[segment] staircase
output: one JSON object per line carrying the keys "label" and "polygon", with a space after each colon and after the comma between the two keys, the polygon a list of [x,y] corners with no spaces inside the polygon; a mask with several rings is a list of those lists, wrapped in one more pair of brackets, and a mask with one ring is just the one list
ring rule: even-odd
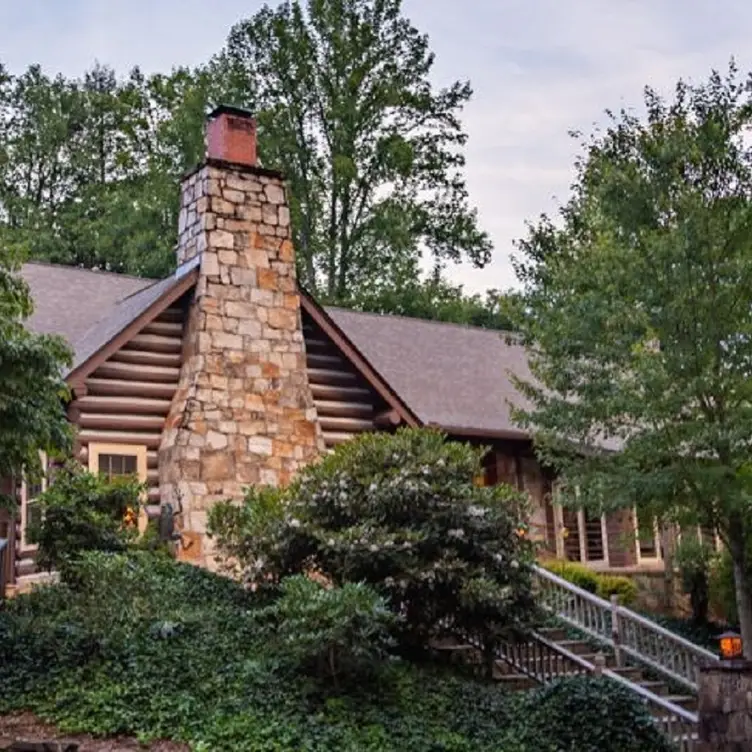
{"label": "staircase", "polygon": [[[656,723],[681,752],[689,752],[697,735],[697,675],[700,664],[718,662],[717,656],[619,604],[617,598],[607,601],[578,587],[538,566],[534,570],[536,588],[541,604],[559,626],[532,632],[524,641],[503,644],[497,653],[493,669],[493,678],[511,689],[523,689],[582,674],[608,677],[637,695],[654,717]],[[481,659],[478,645],[449,642],[435,647],[464,662],[478,663]]]}
{"label": "staircase", "polygon": [[646,705],[669,738],[673,740],[682,752],[690,750],[692,741],[697,738],[697,714],[698,670],[700,665],[719,661],[717,656],[619,604],[616,595],[609,602],[570,583],[540,567],[535,566],[535,583],[542,606],[559,622],[569,628],[553,628],[534,633],[531,642],[521,647],[533,645],[537,657],[531,662],[520,654],[521,646],[505,646],[502,652],[507,663],[524,672],[525,666],[533,665],[537,671],[528,673],[543,683],[552,679],[555,672],[546,673],[539,668],[548,660],[567,667],[559,675],[565,675],[569,672],[603,674],[635,692]]}

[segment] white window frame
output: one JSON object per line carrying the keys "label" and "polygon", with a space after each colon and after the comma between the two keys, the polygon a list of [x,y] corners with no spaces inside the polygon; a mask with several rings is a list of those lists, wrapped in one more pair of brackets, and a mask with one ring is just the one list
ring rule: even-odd
{"label": "white window frame", "polygon": [[654,520],[654,546],[656,554],[652,556],[643,555],[641,551],[639,521],[636,506],[633,510],[635,537],[636,560],[638,565],[644,562],[659,562],[663,560],[660,531],[657,520]]}
{"label": "white window frame", "polygon": [[[610,566],[606,515],[601,515],[600,520],[604,557],[600,559],[588,559],[587,554],[586,522],[584,509],[580,508],[577,511],[578,540],[579,544],[579,563],[586,564],[593,564],[606,567]],[[554,522],[556,534],[555,546],[557,558],[564,559],[566,555],[563,532],[565,528],[563,514],[564,506],[554,500],[559,496],[558,483],[554,482],[552,486],[552,502],[554,510]]]}
{"label": "white window frame", "polygon": [[[136,475],[140,483],[146,483],[148,479],[147,449],[146,445],[99,443],[90,443],[88,447],[88,470],[98,476],[100,455],[114,455],[135,457],[137,469]],[[138,523],[139,532],[143,532],[146,528],[149,521],[146,511],[142,505],[139,516]]]}
{"label": "white window frame", "polygon": [[[20,550],[26,552],[34,551],[38,548],[38,544],[33,544],[29,542],[27,538],[29,522],[28,507],[29,503],[35,503],[36,496],[32,499],[28,499],[28,493],[29,485],[25,476],[22,476],[19,490],[20,522],[21,539],[20,540]],[[40,451],[39,455],[42,468],[41,485],[41,493],[44,493],[48,487],[48,459],[46,453]]]}

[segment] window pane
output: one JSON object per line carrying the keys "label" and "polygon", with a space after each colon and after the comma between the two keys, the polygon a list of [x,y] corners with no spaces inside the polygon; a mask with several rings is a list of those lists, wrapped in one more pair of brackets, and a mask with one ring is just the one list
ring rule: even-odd
{"label": "window pane", "polygon": [[637,515],[638,533],[640,552],[641,557],[650,558],[655,558],[658,554],[656,543],[654,521],[646,515],[644,511],[637,510]]}
{"label": "window pane", "polygon": [[137,475],[137,457],[133,455],[100,454],[99,456],[98,467],[99,473],[104,475],[109,479],[116,477],[133,475]]}
{"label": "window pane", "polygon": [[40,505],[35,503],[29,503],[26,508],[26,524],[27,528],[33,525],[41,524],[42,519],[42,511]]}

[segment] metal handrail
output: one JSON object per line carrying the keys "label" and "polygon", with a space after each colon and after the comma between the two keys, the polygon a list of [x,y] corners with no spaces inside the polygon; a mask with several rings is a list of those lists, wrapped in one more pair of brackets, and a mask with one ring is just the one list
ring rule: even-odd
{"label": "metal handrail", "polygon": [[703,663],[713,663],[719,660],[715,654],[666,629],[618,603],[618,598],[612,598],[611,602],[599,597],[536,565],[534,570],[543,591],[544,605],[563,621],[614,649],[618,665],[622,665],[624,653],[696,693],[698,666]]}

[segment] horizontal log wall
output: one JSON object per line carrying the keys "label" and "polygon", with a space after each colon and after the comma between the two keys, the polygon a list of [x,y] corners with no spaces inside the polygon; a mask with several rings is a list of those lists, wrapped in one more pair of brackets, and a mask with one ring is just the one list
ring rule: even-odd
{"label": "horizontal log wall", "polygon": [[77,398],[71,406],[74,419],[79,427],[79,458],[86,467],[89,461],[89,444],[96,443],[140,445],[147,447],[147,482],[149,504],[159,504],[158,452],[163,428],[179,380],[183,343],[184,309],[177,305],[164,312],[97,369],[86,381],[86,394]]}
{"label": "horizontal log wall", "polygon": [[309,382],[326,446],[330,449],[364,432],[376,430],[375,418],[386,406],[381,399],[341,354],[329,337],[303,313],[303,322]]}

